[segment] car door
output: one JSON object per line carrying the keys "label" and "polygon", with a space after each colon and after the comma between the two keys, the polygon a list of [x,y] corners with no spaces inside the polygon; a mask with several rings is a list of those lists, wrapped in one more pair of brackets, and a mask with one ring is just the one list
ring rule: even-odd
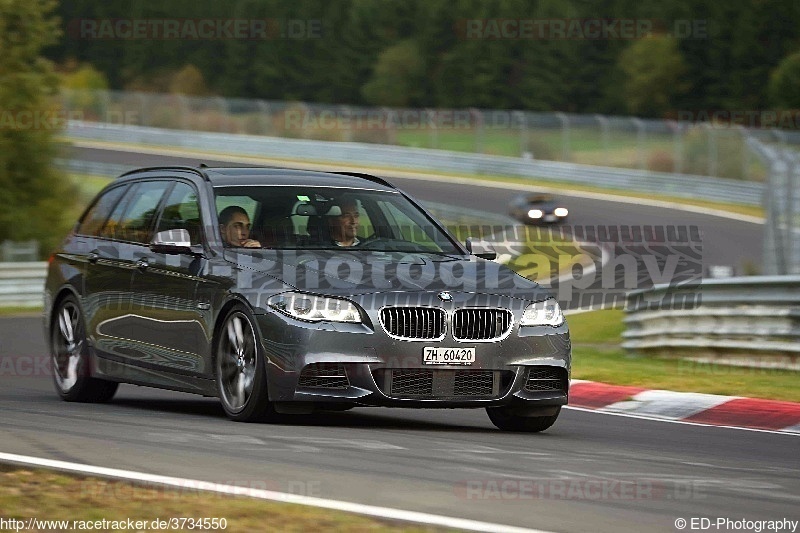
{"label": "car door", "polygon": [[86,318],[88,339],[97,354],[102,357],[116,359],[124,354],[124,341],[120,342],[115,327],[120,316],[124,314],[128,304],[128,291],[133,267],[131,246],[119,239],[117,231],[127,208],[135,196],[138,184],[126,184],[111,189],[105,193],[90,210],[78,230],[82,245],[87,250],[84,280],[84,296],[83,305]]}
{"label": "car door", "polygon": [[92,327],[95,334],[95,346],[99,355],[121,363],[129,363],[138,357],[136,349],[138,332],[132,312],[131,282],[138,265],[137,250],[151,239],[159,204],[171,183],[167,180],[149,180],[137,182],[130,187],[117,205],[101,230],[96,253],[95,265],[91,270],[93,274],[87,277],[87,295],[95,295],[100,309],[95,315]]}
{"label": "car door", "polygon": [[[203,321],[206,308],[196,300],[197,286],[205,259],[201,254],[167,254],[155,253],[150,249],[149,242],[140,244],[133,253],[137,266],[133,274],[131,287],[132,303],[130,322],[135,331],[136,364],[157,370],[186,375],[198,376],[209,371],[205,366],[208,359],[208,344],[204,334]],[[193,245],[201,246],[203,241],[203,231],[197,191],[189,181],[175,181],[160,209],[154,234],[159,232],[185,229],[189,231]],[[165,379],[162,373],[158,379]]]}

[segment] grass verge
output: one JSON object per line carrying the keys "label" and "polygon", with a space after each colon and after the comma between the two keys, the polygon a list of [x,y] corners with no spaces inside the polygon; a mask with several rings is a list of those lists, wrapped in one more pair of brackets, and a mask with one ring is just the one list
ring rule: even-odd
{"label": "grass verge", "polygon": [[643,388],[740,396],[800,402],[800,389],[797,384],[800,373],[790,370],[739,367],[714,363],[703,363],[679,359],[629,353],[619,347],[624,326],[622,322],[624,312],[620,310],[603,310],[584,313],[568,317],[573,345],[573,378],[622,385],[639,386]]}
{"label": "grass verge", "polygon": [[29,307],[13,306],[8,307],[0,307],[0,316],[31,315],[42,315],[43,307],[39,306]]}
{"label": "grass verge", "polygon": [[[24,520],[33,517],[42,520],[114,521],[139,520],[150,523],[155,519],[167,520],[171,518],[226,518],[228,531],[261,531],[266,530],[292,532],[320,531],[363,532],[383,531],[400,532],[431,532],[448,530],[392,521],[385,521],[339,511],[189,490],[173,489],[153,485],[133,484],[120,481],[70,475],[47,470],[23,468],[0,464],[0,511],[6,520],[13,518]],[[40,528],[25,531],[45,531]],[[67,529],[73,530],[72,523]]]}

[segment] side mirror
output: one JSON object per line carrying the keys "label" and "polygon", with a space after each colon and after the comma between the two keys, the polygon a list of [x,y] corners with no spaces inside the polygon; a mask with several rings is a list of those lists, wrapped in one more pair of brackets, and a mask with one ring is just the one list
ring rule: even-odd
{"label": "side mirror", "polygon": [[150,249],[155,253],[159,253],[171,255],[187,254],[198,255],[198,249],[192,246],[190,234],[188,230],[184,229],[173,229],[159,232],[155,235],[150,245]]}
{"label": "side mirror", "polygon": [[486,244],[486,243],[478,241],[474,241],[472,237],[468,237],[465,244],[468,251],[472,254],[483,259],[492,260],[496,259],[497,253]]}

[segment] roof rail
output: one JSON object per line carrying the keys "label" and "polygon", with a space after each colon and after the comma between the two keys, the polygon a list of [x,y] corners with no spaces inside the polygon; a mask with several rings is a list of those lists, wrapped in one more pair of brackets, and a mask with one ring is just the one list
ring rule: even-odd
{"label": "roof rail", "polygon": [[395,185],[384,179],[370,174],[354,172],[348,172],[339,171],[335,172],[329,172],[332,174],[343,175],[357,177],[365,179],[369,181],[381,184],[387,186],[391,188],[396,189]]}
{"label": "roof rail", "polygon": [[141,172],[164,170],[178,170],[192,172],[199,175],[206,181],[210,181],[209,177],[202,168],[186,166],[181,166],[167,166],[145,167],[128,171],[118,176],[118,178]]}

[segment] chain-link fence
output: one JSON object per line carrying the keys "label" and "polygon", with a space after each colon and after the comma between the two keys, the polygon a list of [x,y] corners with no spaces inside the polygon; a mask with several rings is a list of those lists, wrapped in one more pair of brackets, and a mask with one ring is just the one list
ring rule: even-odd
{"label": "chain-link fence", "polygon": [[[371,143],[457,151],[695,175],[701,175],[741,180],[765,181],[769,173],[762,159],[753,157],[747,147],[747,138],[753,130],[734,124],[669,120],[649,120],[627,117],[467,109],[396,109],[211,97],[190,97],[182,95],[108,91],[63,91],[62,96],[65,115],[70,119],[199,131],[238,133],[290,138]],[[787,145],[800,140],[778,130],[759,130],[765,142]]]}

